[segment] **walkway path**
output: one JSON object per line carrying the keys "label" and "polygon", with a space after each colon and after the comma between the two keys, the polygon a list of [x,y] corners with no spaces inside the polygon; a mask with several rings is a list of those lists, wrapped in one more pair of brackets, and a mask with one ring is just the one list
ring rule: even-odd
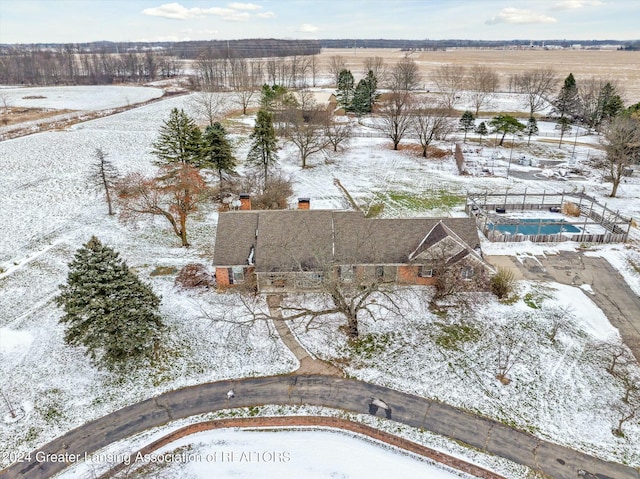
{"label": "walkway path", "polygon": [[300,366],[295,372],[298,374],[310,374],[331,375],[340,377],[344,376],[343,372],[338,368],[327,362],[313,357],[301,346],[282,317],[280,306],[282,298],[281,295],[268,295],[267,299],[270,315],[273,319],[276,330],[283,341],[300,362]]}
{"label": "walkway path", "polygon": [[613,326],[619,330],[623,341],[631,350],[638,361],[640,361],[640,298],[629,287],[622,276],[603,258],[586,256],[578,252],[562,251],[555,255],[527,257],[520,261],[514,257],[499,256],[486,258],[494,264],[514,268],[521,274],[517,275],[526,279],[545,281],[549,281],[578,286],[585,284],[591,285],[594,294],[589,296],[603,311]]}
{"label": "walkway path", "polygon": [[[601,460],[583,453],[539,439],[528,433],[511,428],[501,423],[466,412],[442,403],[360,381],[320,375],[289,375],[284,376],[252,378],[216,382],[175,390],[122,409],[71,431],[44,446],[37,452],[31,454],[31,461],[15,464],[0,473],[1,479],[40,479],[49,478],[67,467],[66,462],[54,462],[50,459],[63,459],[73,454],[83,457],[116,442],[141,432],[176,420],[232,407],[246,407],[264,405],[298,405],[302,404],[339,409],[359,414],[368,413],[372,398],[379,398],[390,407],[391,420],[446,436],[476,448],[534,468],[553,478],[562,479],[579,479],[578,471],[585,471],[583,477],[602,479],[640,479],[640,470]],[[229,400],[226,393],[232,388],[236,396]]]}

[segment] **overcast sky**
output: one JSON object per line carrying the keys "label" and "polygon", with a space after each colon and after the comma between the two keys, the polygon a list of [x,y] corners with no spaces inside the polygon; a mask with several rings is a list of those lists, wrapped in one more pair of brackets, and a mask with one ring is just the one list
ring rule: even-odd
{"label": "overcast sky", "polygon": [[251,38],[306,38],[468,39],[490,40],[593,39],[640,40],[640,0],[438,0],[273,0],[245,2],[202,0],[0,0],[0,43],[83,42],[104,40],[119,41],[168,41]]}

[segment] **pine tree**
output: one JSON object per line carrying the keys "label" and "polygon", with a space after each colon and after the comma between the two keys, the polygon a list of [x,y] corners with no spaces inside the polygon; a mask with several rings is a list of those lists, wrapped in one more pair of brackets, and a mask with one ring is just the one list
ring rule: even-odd
{"label": "pine tree", "polygon": [[538,134],[539,130],[535,117],[531,116],[529,119],[527,124],[524,130],[524,133],[528,135],[528,141],[527,145],[531,144],[530,143],[531,136],[536,135]]}
{"label": "pine tree", "polygon": [[462,115],[459,121],[461,129],[463,129],[464,133],[464,142],[466,143],[467,132],[471,130],[475,127],[475,118],[472,112],[467,110]]}
{"label": "pine tree", "polygon": [[173,108],[167,121],[166,120],[160,130],[160,135],[156,142],[153,143],[153,152],[159,159],[161,164],[179,163],[195,165],[199,162],[202,155],[201,144],[201,132],[195,121],[188,116],[184,111]]}
{"label": "pine tree", "polygon": [[338,80],[336,97],[339,105],[346,110],[351,110],[354,94],[354,78],[352,74],[349,70],[342,70],[339,75]]}
{"label": "pine tree", "polygon": [[108,155],[101,148],[96,148],[94,154],[95,161],[92,165],[90,176],[91,182],[99,189],[105,191],[105,198],[107,203],[109,216],[114,215],[113,206],[113,190],[119,177],[118,171],[114,164],[109,160],[107,158]]}
{"label": "pine tree", "polygon": [[580,98],[575,78],[571,72],[566,79],[557,97],[552,103],[554,112],[558,114],[562,118],[566,117],[573,118],[577,116],[581,110],[580,105]]}
{"label": "pine tree", "polygon": [[515,134],[520,132],[525,129],[525,125],[523,124],[517,119],[510,115],[502,114],[498,115],[491,120],[489,124],[492,128],[492,132],[499,132],[503,134],[499,143],[499,146],[502,146],[505,137],[507,133],[511,133]]}
{"label": "pine tree", "polygon": [[227,138],[225,129],[219,122],[215,122],[212,126],[208,126],[205,131],[202,141],[202,147],[203,153],[202,158],[197,166],[217,170],[220,181],[222,181],[224,172],[233,174],[236,164],[231,145]]}
{"label": "pine tree", "polygon": [[483,120],[478,126],[475,131],[480,137],[480,143],[482,143],[482,137],[487,135],[489,133],[485,123]]}
{"label": "pine tree", "polygon": [[277,151],[277,141],[273,124],[273,114],[261,108],[257,114],[254,130],[250,137],[252,142],[247,158],[248,163],[260,167],[264,168],[264,185],[266,189],[269,168],[278,162]]}
{"label": "pine tree", "polygon": [[112,248],[103,245],[95,236],[79,249],[70,263],[67,284],[60,286],[61,293],[55,298],[56,304],[66,312],[59,322],[66,324],[65,341],[72,346],[84,346],[87,353],[96,364],[114,370],[133,362],[152,360],[158,350],[163,332],[165,328],[158,311],[160,298],[154,294],[150,286],[141,282]]}

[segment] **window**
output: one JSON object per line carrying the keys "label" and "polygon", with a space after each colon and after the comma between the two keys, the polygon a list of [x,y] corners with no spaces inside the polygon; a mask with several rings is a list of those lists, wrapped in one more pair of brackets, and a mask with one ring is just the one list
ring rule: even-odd
{"label": "window", "polygon": [[241,266],[236,266],[231,268],[232,272],[232,279],[231,284],[236,284],[244,282],[244,268]]}
{"label": "window", "polygon": [[350,283],[354,281],[355,275],[355,266],[340,266],[339,269],[340,280],[346,283]]}
{"label": "window", "polygon": [[375,275],[377,279],[384,279],[384,266],[376,266],[375,269]]}
{"label": "window", "polygon": [[472,278],[474,274],[474,270],[472,266],[465,266],[462,270],[462,279],[468,280],[472,279]]}
{"label": "window", "polygon": [[422,278],[428,278],[433,277],[433,269],[429,267],[425,266],[420,266],[419,269],[418,276]]}

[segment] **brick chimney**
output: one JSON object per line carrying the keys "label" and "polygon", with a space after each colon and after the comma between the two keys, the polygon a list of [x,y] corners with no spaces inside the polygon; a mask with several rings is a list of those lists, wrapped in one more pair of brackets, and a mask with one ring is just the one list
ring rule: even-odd
{"label": "brick chimney", "polygon": [[298,209],[303,210],[303,209],[306,210],[310,209],[310,199],[308,198],[298,198]]}
{"label": "brick chimney", "polygon": [[252,209],[251,205],[251,201],[250,194],[246,193],[240,193],[239,197],[240,201],[240,210],[250,210]]}

